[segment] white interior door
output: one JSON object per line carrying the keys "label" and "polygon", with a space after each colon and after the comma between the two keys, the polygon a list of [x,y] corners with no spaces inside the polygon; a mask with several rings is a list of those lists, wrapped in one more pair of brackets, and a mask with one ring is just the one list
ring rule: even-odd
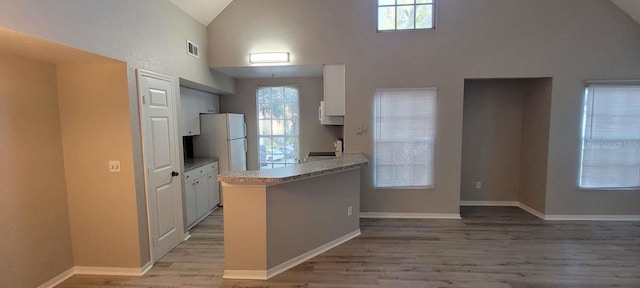
{"label": "white interior door", "polygon": [[178,150],[176,135],[177,128],[175,110],[175,100],[174,79],[147,71],[137,70],[141,111],[142,133],[143,139],[148,212],[151,240],[151,249],[152,259],[154,263],[181,242],[183,233],[181,186],[177,171],[179,171]]}

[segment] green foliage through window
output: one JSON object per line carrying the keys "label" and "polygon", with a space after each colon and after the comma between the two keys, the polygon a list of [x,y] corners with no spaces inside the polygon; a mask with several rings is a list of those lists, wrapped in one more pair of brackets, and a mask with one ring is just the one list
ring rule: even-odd
{"label": "green foliage through window", "polygon": [[378,0],[378,31],[406,30],[425,29],[430,29],[434,28],[434,0]]}
{"label": "green foliage through window", "polygon": [[299,157],[299,111],[298,88],[294,86],[280,86],[276,87],[261,87],[257,89],[257,109],[258,123],[259,153],[260,169],[267,169],[287,166],[296,164]]}

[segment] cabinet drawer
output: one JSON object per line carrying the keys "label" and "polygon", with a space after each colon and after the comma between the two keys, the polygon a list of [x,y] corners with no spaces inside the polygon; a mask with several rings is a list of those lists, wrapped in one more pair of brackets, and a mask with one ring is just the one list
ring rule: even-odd
{"label": "cabinet drawer", "polygon": [[187,172],[185,172],[185,179],[184,177],[185,182],[191,181],[212,172],[211,164],[207,164],[207,165],[199,167],[196,168]]}
{"label": "cabinet drawer", "polygon": [[191,181],[198,178],[218,170],[218,163],[217,161],[215,162],[206,164],[202,166],[195,168],[184,173],[184,178],[185,182]]}

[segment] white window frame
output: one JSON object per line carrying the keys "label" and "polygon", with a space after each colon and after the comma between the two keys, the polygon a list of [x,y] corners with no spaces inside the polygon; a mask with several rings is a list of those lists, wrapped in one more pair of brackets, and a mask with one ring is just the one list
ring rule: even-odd
{"label": "white window frame", "polygon": [[[424,88],[398,89],[377,89],[374,99],[374,131],[373,135],[374,157],[374,167],[373,183],[374,189],[431,189],[436,187],[436,154],[435,152],[437,148],[437,129],[438,125],[437,120],[438,116],[437,101],[437,87],[426,87]],[[433,106],[434,111],[432,120],[433,134],[428,142],[430,142],[433,148],[430,152],[431,161],[431,165],[430,169],[431,173],[428,178],[432,181],[426,185],[417,186],[413,185],[399,185],[383,186],[378,183],[377,176],[377,170],[380,163],[378,163],[378,153],[379,147],[376,143],[386,141],[381,139],[380,138],[380,124],[378,119],[381,107],[380,106],[380,98],[383,94],[380,92],[396,92],[405,91],[426,91],[434,93]],[[413,141],[417,143],[422,141]]]}
{"label": "white window frame", "polygon": [[[635,186],[588,186],[583,183],[583,175],[585,168],[585,160],[584,160],[586,151],[585,144],[587,136],[587,130],[594,125],[594,116],[588,117],[589,113],[594,113],[593,109],[595,93],[600,89],[605,88],[610,88],[635,87],[640,91],[640,84],[605,84],[601,85],[597,84],[590,85],[586,87],[584,95],[581,126],[580,143],[579,172],[577,182],[579,190],[640,190],[640,182]],[[640,138],[636,140],[624,139],[603,139],[604,143],[609,142],[613,150],[616,146],[623,145],[639,145]],[[638,94],[638,100],[640,103],[640,93]]]}
{"label": "white window frame", "polygon": [[[271,141],[273,142],[273,138],[293,138],[293,136],[296,138],[298,153],[297,157],[292,161],[288,161],[285,156],[283,163],[285,167],[288,166],[296,165],[300,157],[299,152],[300,154],[300,124],[301,120],[300,109],[300,89],[299,85],[270,85],[268,86],[261,86],[257,87],[256,92],[256,116],[257,132],[258,166],[260,170],[264,170],[263,169],[262,163],[260,155],[261,151],[260,150],[260,139],[267,137],[272,139]],[[267,88],[291,88],[297,90],[297,105],[298,119],[297,117],[298,134],[294,135],[287,135],[286,133],[282,135],[275,135],[271,134],[270,136],[265,135],[261,135],[260,126],[260,111],[259,90]],[[275,165],[271,162],[271,168],[267,169],[280,168],[278,167],[272,167]]]}
{"label": "white window frame", "polygon": [[[380,5],[378,0],[376,0],[376,32],[384,32],[407,31],[414,31],[435,30],[436,26],[436,4],[437,0],[432,0],[432,3],[419,3],[407,4],[398,4],[396,0],[395,4],[391,5],[392,4],[386,5]],[[397,20],[398,10],[398,6],[414,6],[414,17],[413,28],[409,29],[398,29],[397,24],[398,24]],[[380,30],[379,27],[380,20],[379,13],[379,7],[395,7],[395,22],[394,29]],[[417,6],[423,6],[421,5],[431,6],[432,10],[432,16],[431,27],[427,28],[416,28],[416,23],[415,19],[417,14],[415,13]]]}

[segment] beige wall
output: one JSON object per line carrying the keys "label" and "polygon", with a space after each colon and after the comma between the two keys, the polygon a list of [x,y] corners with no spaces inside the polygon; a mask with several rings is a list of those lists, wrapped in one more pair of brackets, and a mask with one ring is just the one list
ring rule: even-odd
{"label": "beige wall", "polygon": [[225,270],[267,270],[267,221],[266,216],[267,214],[266,185],[233,185],[229,186],[225,183],[221,183],[221,190],[224,194],[224,205],[228,208],[223,210],[225,222],[224,225],[224,236]]}
{"label": "beige wall", "polygon": [[0,53],[0,130],[2,134],[0,138],[0,180],[2,186],[0,193],[0,228],[3,232],[0,238],[0,280],[2,287],[36,287],[63,272],[73,266],[64,166],[56,78],[56,69],[54,65]]}
{"label": "beige wall", "polygon": [[[521,126],[523,114],[523,98],[528,89],[523,80],[465,80],[462,156],[461,189],[461,201],[517,201],[519,187],[521,147]],[[476,189],[476,181],[480,181],[482,185],[481,189]]]}
{"label": "beige wall", "polygon": [[[640,214],[640,192],[578,191],[576,183],[582,98],[585,79],[640,79],[640,25],[608,0],[557,0],[553,1],[527,0],[498,1],[492,0],[454,0],[438,1],[436,30],[376,33],[376,1],[366,0],[281,0],[265,1],[235,0],[208,26],[210,63],[213,67],[248,66],[247,56],[250,52],[267,51],[290,51],[293,64],[346,63],[346,88],[345,149],[351,151],[361,151],[371,156],[373,151],[372,110],[375,88],[438,87],[438,139],[436,145],[436,188],[427,190],[405,190],[373,189],[372,182],[373,165],[364,169],[362,180],[362,211],[378,212],[458,213],[460,195],[464,79],[553,77],[548,164],[547,212],[555,214]],[[356,134],[356,128],[361,122],[370,130],[364,134]]]}
{"label": "beige wall", "polygon": [[526,87],[527,92],[524,98],[523,105],[521,152],[520,167],[520,185],[518,201],[544,214],[546,210],[545,200],[546,198],[548,154],[549,144],[549,132],[552,88],[553,80],[549,78],[527,80]]}
{"label": "beige wall", "polygon": [[[135,205],[137,210],[138,236],[130,238],[120,237],[119,242],[127,241],[126,245],[140,245],[140,263],[146,263],[149,259],[148,237],[142,156],[142,147],[139,121],[135,69],[140,68],[169,75],[181,80],[187,85],[212,92],[233,93],[235,88],[234,79],[210,69],[207,64],[207,38],[205,26],[201,24],[168,1],[156,1],[152,0],[138,1],[117,0],[113,1],[82,1],[64,0],[52,2],[45,2],[34,0],[13,0],[0,2],[0,27],[9,29],[57,43],[126,62],[128,113],[125,117],[129,120],[129,136],[122,135],[123,139],[129,139],[132,152],[134,180],[132,186],[125,189],[135,189],[134,202],[124,202],[132,199],[123,198],[119,204],[125,206]],[[202,52],[199,60],[185,53],[186,39],[190,39],[200,46]],[[36,53],[50,53],[43,46],[35,46],[41,50]],[[103,125],[111,122],[111,118],[105,118]],[[71,62],[77,63],[78,58],[74,56]]]}
{"label": "beige wall", "polygon": [[[131,131],[130,118],[126,64],[113,62],[114,63],[94,64],[58,64],[58,93],[60,101],[60,109],[70,220],[75,266],[124,267],[141,267],[148,258],[148,245],[146,232],[142,241],[139,231],[146,227],[146,222],[139,223],[138,210],[136,206],[136,192],[134,184],[134,159],[132,146]],[[108,160],[121,160],[121,173],[108,173]]]}
{"label": "beige wall", "polygon": [[274,78],[252,79],[237,79],[237,94],[233,96],[220,96],[221,113],[238,113],[245,114],[245,121],[247,125],[247,138],[249,145],[247,160],[248,170],[258,170],[257,114],[256,101],[256,89],[260,86],[295,85],[299,86],[300,122],[300,156],[305,157],[309,151],[335,151],[333,141],[337,138],[342,138],[343,127],[339,126],[333,126],[321,125],[318,119],[318,108],[323,97],[323,79],[319,77],[309,78]]}

